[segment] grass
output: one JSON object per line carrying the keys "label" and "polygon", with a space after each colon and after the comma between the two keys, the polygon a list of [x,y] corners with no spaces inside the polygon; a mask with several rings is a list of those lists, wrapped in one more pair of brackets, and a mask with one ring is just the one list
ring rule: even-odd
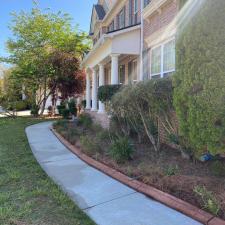
{"label": "grass", "polygon": [[18,118],[16,119],[0,118],[0,224],[3,225],[94,225],[95,223],[90,220],[60,189],[59,187],[52,182],[42,170],[34,158],[30,149],[25,133],[25,128],[30,125],[37,123],[42,121],[37,119],[27,118]]}

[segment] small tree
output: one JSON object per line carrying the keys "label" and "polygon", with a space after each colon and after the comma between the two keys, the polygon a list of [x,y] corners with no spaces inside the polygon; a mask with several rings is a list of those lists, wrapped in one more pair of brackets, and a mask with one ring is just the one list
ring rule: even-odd
{"label": "small tree", "polygon": [[224,42],[225,32],[225,15],[224,11],[225,7],[225,0],[205,0],[197,13],[184,28],[181,25],[176,47],[177,51],[177,66],[176,64],[177,71],[174,77],[175,92],[174,97],[175,106],[180,126],[181,135],[186,138],[197,155],[207,151],[209,151],[214,154],[224,152],[225,148],[225,62],[225,46]]}

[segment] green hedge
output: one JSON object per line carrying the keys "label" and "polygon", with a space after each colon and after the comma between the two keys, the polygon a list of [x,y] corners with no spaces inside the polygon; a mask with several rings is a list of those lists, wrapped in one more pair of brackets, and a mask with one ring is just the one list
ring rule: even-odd
{"label": "green hedge", "polygon": [[179,121],[181,133],[187,140],[197,155],[207,151],[209,151],[213,154],[224,152],[225,148],[225,21],[225,0],[205,0],[199,11],[196,15],[192,17],[189,23],[185,28],[180,27],[180,34],[177,39],[176,54],[177,63],[176,67],[177,71],[174,77],[174,84],[175,88],[174,97],[174,103]]}
{"label": "green hedge", "polygon": [[116,85],[108,85],[102,86],[98,88],[98,99],[103,102],[107,102],[111,100],[113,96],[114,95],[120,90],[121,86],[120,84]]}

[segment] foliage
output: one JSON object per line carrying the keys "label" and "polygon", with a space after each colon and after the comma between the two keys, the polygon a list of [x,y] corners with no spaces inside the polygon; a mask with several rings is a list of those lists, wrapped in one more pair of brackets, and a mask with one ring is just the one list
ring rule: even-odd
{"label": "foliage", "polygon": [[75,99],[70,99],[68,102],[68,106],[70,114],[74,116],[78,115],[77,114],[76,102]]}
{"label": "foliage", "polygon": [[34,117],[38,116],[39,110],[39,106],[35,104],[33,104],[31,108],[31,115],[36,116]]}
{"label": "foliage", "polygon": [[194,149],[196,156],[208,151],[212,154],[224,152],[225,148],[225,109],[224,105],[225,93],[225,66],[224,62],[225,54],[224,35],[225,37],[225,15],[223,11],[225,4],[225,0],[207,0],[201,7],[198,13],[191,18],[189,24],[184,27],[180,27],[180,31],[177,42],[176,50],[177,66],[176,64],[177,71],[174,77],[174,103],[179,121],[181,136],[185,137],[190,145]]}
{"label": "foliage", "polygon": [[166,176],[171,176],[175,175],[179,172],[179,168],[178,165],[169,165],[165,170],[165,171]]}
{"label": "foliage", "polygon": [[21,100],[22,99],[22,95],[21,90],[22,90],[22,86],[21,82],[16,80],[13,73],[13,69],[8,69],[3,72],[3,86],[2,91],[0,94],[0,104],[6,111],[8,115],[14,115],[14,112],[23,109],[25,109],[27,106],[24,105],[28,103],[26,103]]}
{"label": "foliage", "polygon": [[179,0],[179,8],[181,9],[185,4],[188,0]]}
{"label": "foliage", "polygon": [[60,103],[61,104],[57,106],[58,111],[59,115],[62,115],[62,112],[65,108],[66,110],[66,102],[65,101],[61,101]]}
{"label": "foliage", "polygon": [[69,98],[67,97],[74,97],[75,95],[83,93],[85,86],[85,75],[84,71],[80,70],[80,61],[78,57],[72,52],[65,52],[61,50],[54,50],[56,51],[52,52],[49,58],[49,63],[51,66],[52,72],[54,73],[54,77],[48,81],[48,88],[53,91],[53,96],[56,96],[56,93],[60,93],[60,94],[63,101]]}
{"label": "foliage", "polygon": [[216,161],[215,161],[211,164],[210,168],[212,172],[215,176],[222,177],[224,177],[225,175],[225,166],[224,162]]}
{"label": "foliage", "polygon": [[123,163],[127,161],[128,160],[130,160],[133,152],[133,147],[130,142],[128,138],[126,137],[119,137],[115,139],[113,139],[112,144],[110,147],[109,152],[112,158],[118,163]]}
{"label": "foliage", "polygon": [[194,191],[201,199],[203,203],[203,208],[207,210],[213,214],[217,216],[220,210],[220,205],[219,203],[212,193],[213,192],[208,191],[203,185],[203,187],[199,186],[196,186],[194,189]]}
{"label": "foliage", "polygon": [[81,114],[78,118],[78,125],[82,125],[84,128],[88,129],[88,128],[90,129],[93,123],[91,116],[88,114],[82,113],[84,114]]}
{"label": "foliage", "polygon": [[63,110],[61,111],[63,119],[69,119],[70,114],[70,110],[66,108],[65,109],[61,109]]}
{"label": "foliage", "polygon": [[[2,59],[5,61],[16,65],[14,72],[15,77],[18,82],[26,85],[26,94],[31,97],[41,110],[40,111],[41,115],[44,112],[46,101],[51,94],[54,98],[58,88],[63,93],[63,97],[76,93],[83,89],[83,74],[79,67],[80,60],[83,54],[89,47],[89,42],[85,33],[79,31],[77,27],[73,28],[71,25],[71,19],[68,15],[60,12],[56,13],[52,13],[48,10],[42,11],[36,5],[31,12],[26,12],[22,11],[18,13],[13,13],[12,24],[11,22],[10,28],[13,34],[13,39],[9,39],[7,43],[7,47],[10,54],[8,58]],[[74,64],[71,62],[77,62]]]}
{"label": "foliage", "polygon": [[171,123],[170,113],[172,110],[172,93],[173,91],[171,79],[167,78],[165,79],[152,80],[141,82],[133,86],[126,86],[112,98],[112,117],[116,120],[120,130],[126,135],[130,134],[131,130],[135,131],[138,136],[143,137],[147,137],[153,146],[155,151],[159,151],[160,145],[158,134],[158,126],[159,122],[163,124],[167,131],[175,133],[175,129],[173,127]]}
{"label": "foliage", "polygon": [[14,106],[16,111],[20,111],[27,110],[29,107],[28,103],[26,102],[28,101],[24,101],[20,100],[22,101],[16,101]]}
{"label": "foliage", "polygon": [[98,99],[103,102],[106,102],[111,101],[112,97],[121,89],[121,85],[119,84],[117,85],[108,85],[100,86],[98,89]]}
{"label": "foliage", "polygon": [[82,149],[86,154],[91,155],[98,153],[101,151],[101,148],[97,141],[92,139],[87,135],[84,135],[80,137],[80,141],[82,148]]}

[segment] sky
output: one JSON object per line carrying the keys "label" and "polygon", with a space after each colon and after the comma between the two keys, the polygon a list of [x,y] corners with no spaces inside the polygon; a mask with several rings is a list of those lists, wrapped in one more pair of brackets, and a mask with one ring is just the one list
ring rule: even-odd
{"label": "sky", "polygon": [[[63,11],[62,12],[70,14],[73,19],[73,24],[79,24],[79,28],[87,32],[89,31],[91,13],[93,4],[97,3],[97,0],[38,0],[39,7],[43,9],[49,8],[53,12]],[[5,43],[9,37],[13,36],[12,35],[8,27],[12,18],[10,14],[13,12],[18,12],[22,10],[26,11],[30,11],[33,5],[33,0],[0,0],[0,56],[7,56],[7,52],[5,48]]]}

